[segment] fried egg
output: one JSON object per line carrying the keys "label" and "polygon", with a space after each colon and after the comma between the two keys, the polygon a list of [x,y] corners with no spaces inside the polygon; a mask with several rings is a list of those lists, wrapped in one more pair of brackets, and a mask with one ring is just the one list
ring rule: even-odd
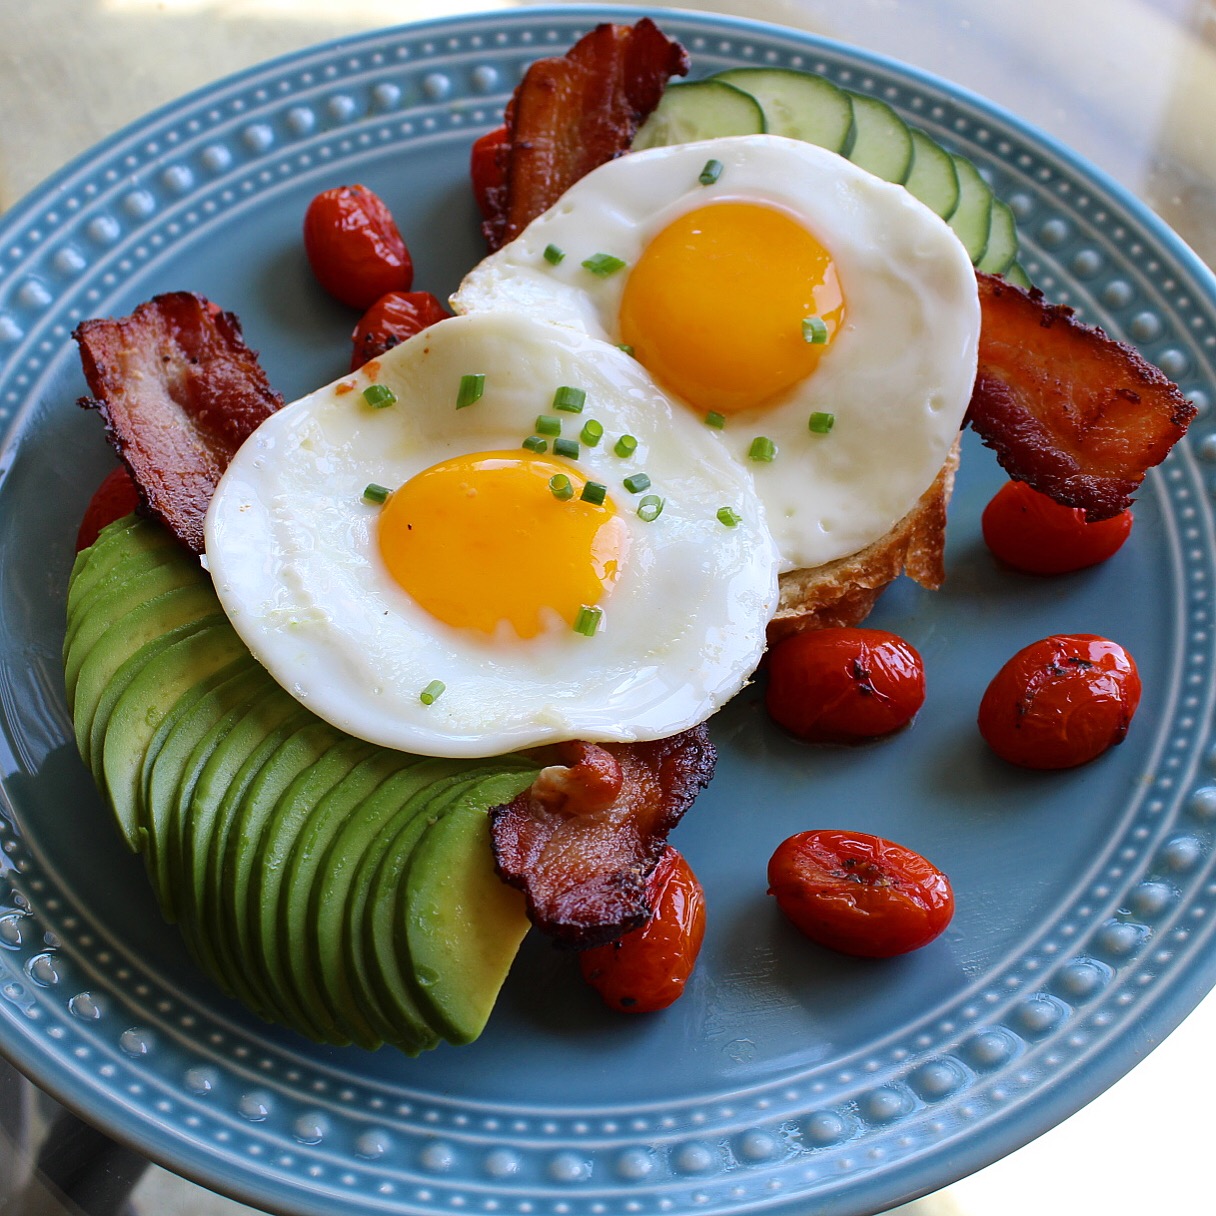
{"label": "fried egg", "polygon": [[519,311],[629,348],[661,391],[677,400],[751,479],[765,505],[783,570],[814,567],[856,552],[886,534],[930,486],[958,435],[975,377],[980,311],[973,268],[958,240],[942,220],[902,188],[879,180],[834,153],[781,136],[734,137],[632,153],[593,170],[513,241],[470,272],[451,301],[459,313]]}
{"label": "fried egg", "polygon": [[223,607],[243,640],[283,686],[321,717],[353,735],[385,746],[437,756],[481,756],[559,740],[626,741],[667,737],[705,719],[743,686],[758,661],[776,598],[776,553],[751,482],[708,430],[660,391],[635,359],[596,338],[514,314],[479,314],[442,321],[356,372],[275,413],[242,447],[221,480],[206,518],[206,560]]}

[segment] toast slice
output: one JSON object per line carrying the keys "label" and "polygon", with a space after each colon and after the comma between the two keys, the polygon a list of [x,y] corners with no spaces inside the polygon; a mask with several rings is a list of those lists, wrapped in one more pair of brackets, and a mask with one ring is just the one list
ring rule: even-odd
{"label": "toast slice", "polygon": [[883,589],[903,572],[926,588],[937,590],[945,579],[944,550],[947,509],[959,461],[960,441],[956,439],[938,475],[912,509],[883,537],[858,552],[814,568],[789,571],[780,576],[778,609],[768,627],[769,646],[789,635],[809,629],[858,625],[868,616]]}

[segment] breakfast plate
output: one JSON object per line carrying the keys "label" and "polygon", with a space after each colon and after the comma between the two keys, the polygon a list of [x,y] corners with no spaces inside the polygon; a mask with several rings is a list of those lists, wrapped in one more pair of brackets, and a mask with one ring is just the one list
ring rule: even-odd
{"label": "breakfast plate", "polygon": [[[750,688],[711,721],[719,773],[674,837],[707,888],[710,924],[701,964],[683,1000],[662,1015],[623,1019],[602,1009],[568,956],[530,937],[480,1041],[418,1057],[316,1046],[228,1002],[192,965],[175,930],[161,922],[141,864],[125,852],[74,749],[62,688],[63,603],[78,517],[111,462],[96,418],[73,404],[86,391],[70,332],[85,317],[121,314],[161,290],[197,290],[238,314],[274,385],[290,400],[344,372],[353,317],[311,282],[298,233],[306,202],[323,187],[360,180],[388,200],[415,255],[417,287],[445,296],[482,253],[466,172],[470,141],[493,124],[525,65],[567,47],[597,19],[633,20],[633,10],[556,8],[436,21],[328,44],[225,80],[152,115],[86,154],[0,220],[0,667],[0,1050],[39,1085],[123,1142],[186,1176],[259,1207],[298,1214],[467,1211],[559,1216],[677,1211],[860,1214],[888,1208],[987,1164],[1049,1128],[1109,1086],[1171,1030],[1216,981],[1213,738],[1213,517],[1216,283],[1163,223],[1087,164],[981,99],[887,60],[777,27],[680,11],[658,18],[690,50],[696,75],[745,64],[809,68],[888,104],[977,165],[1018,217],[1022,264],[1037,285],[1161,365],[1200,409],[1188,439],[1145,482],[1130,543],[1102,567],[1046,581],[999,570],[980,541],[979,512],[1003,479],[991,456],[969,435],[951,513],[946,587],[931,594],[903,580],[885,594],[872,620],[911,639],[926,659],[929,699],[911,731],[866,749],[813,749],[778,734]],[[891,837],[924,852],[952,877],[959,911],[945,936],[915,955],[879,962],[829,956],[784,924],[765,893],[764,864],[779,840],[807,827],[852,827]],[[973,723],[983,688],[1007,656],[1035,638],[1066,630],[1112,636],[1136,656],[1146,691],[1127,742],[1089,767],[1053,775],[1012,770],[986,752]]]}

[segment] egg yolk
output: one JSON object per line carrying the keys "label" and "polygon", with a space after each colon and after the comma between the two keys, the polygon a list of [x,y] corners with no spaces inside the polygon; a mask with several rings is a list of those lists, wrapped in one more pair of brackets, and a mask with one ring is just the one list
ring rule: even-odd
{"label": "egg yolk", "polygon": [[[378,519],[379,550],[391,576],[428,614],[449,625],[495,635],[505,622],[520,638],[533,638],[560,618],[572,627],[582,606],[595,606],[608,592],[621,570],[627,531],[607,496],[601,506],[579,499],[586,481],[568,465],[511,452],[489,452],[458,456],[435,465],[414,476],[390,496]],[[549,480],[557,476],[568,477],[573,494],[563,500],[554,493]]]}
{"label": "egg yolk", "polygon": [[[698,409],[726,414],[756,407],[810,375],[843,321],[844,300],[833,260],[818,240],[793,218],[775,207],[747,202],[723,201],[710,204],[679,217],[652,240],[630,273],[624,292],[619,318],[621,339],[653,376]],[[803,321],[818,316],[827,330],[824,343],[807,341]]]}

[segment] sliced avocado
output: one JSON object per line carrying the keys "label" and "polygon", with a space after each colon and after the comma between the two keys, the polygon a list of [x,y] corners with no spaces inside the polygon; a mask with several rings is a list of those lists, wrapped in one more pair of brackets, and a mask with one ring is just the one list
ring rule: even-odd
{"label": "sliced avocado", "polygon": [[161,526],[132,514],[112,523],[102,530],[94,544],[77,555],[70,577],[67,598],[67,614],[72,617],[77,601],[94,586],[96,581],[108,573],[116,563],[138,552],[146,554],[154,550],[185,552],[168,531]]}
{"label": "sliced avocado", "polygon": [[[163,619],[162,632],[194,612],[201,615],[219,610],[211,588],[200,582],[198,573],[173,558],[151,568],[140,562],[127,580],[116,583],[101,596],[94,609],[83,609],[66,642],[64,657],[65,686],[70,710],[74,710],[78,680],[83,665],[111,629],[119,630],[114,640],[129,644],[133,639],[132,629],[140,629],[145,640],[150,640],[158,620]],[[168,601],[163,598],[172,592],[188,592]],[[136,610],[143,610],[135,624],[128,619]],[[155,609],[144,607],[153,603],[159,604]],[[211,596],[209,606],[204,596]]]}
{"label": "sliced avocado", "polygon": [[412,853],[397,898],[397,923],[405,936],[418,1002],[430,1022],[447,1040],[457,1045],[471,1042],[481,1034],[529,924],[523,894],[504,883],[495,871],[487,809],[510,801],[534,779],[536,769],[490,776],[466,793],[421,836]]}
{"label": "sliced avocado", "polygon": [[102,635],[81,663],[74,690],[73,713],[77,744],[82,757],[101,785],[97,752],[114,703],[127,683],[153,652],[146,647],[156,647],[165,637],[209,619],[221,620],[217,602],[210,588],[201,586],[182,586],[148,603],[135,606]]}
{"label": "sliced avocado", "polygon": [[149,823],[142,802],[142,767],[149,745],[162,721],[182,698],[198,696],[197,686],[248,652],[226,618],[221,616],[152,656],[123,690],[115,702],[94,758],[101,771],[100,786],[105,790],[117,820],[135,825],[145,833],[145,844],[151,844],[153,852],[160,846],[146,835],[156,826]]}
{"label": "sliced avocado", "polygon": [[[847,156],[854,138],[853,104],[850,95],[823,77],[788,69],[755,67],[731,69],[715,74],[711,79],[725,82],[748,93],[758,101],[764,113],[767,132],[806,141]],[[706,138],[715,133],[706,129],[699,138]]]}
{"label": "sliced avocado", "polygon": [[854,123],[854,137],[848,153],[848,159],[861,168],[888,182],[903,184],[911,171],[914,153],[912,137],[908,127],[886,103],[867,95],[852,93],[851,97]]}
{"label": "sliced avocado", "polygon": [[264,823],[253,847],[256,853],[249,878],[247,920],[251,950],[250,965],[258,970],[289,1025],[308,1027],[315,1038],[341,1045],[350,1042],[321,1003],[301,1002],[289,979],[279,931],[283,877],[290,855],[309,816],[361,762],[377,752],[376,745],[340,734],[334,744],[288,783]]}
{"label": "sliced avocado", "polygon": [[197,685],[197,697],[182,697],[172,713],[167,715],[147,748],[141,776],[141,797],[150,829],[148,863],[160,892],[161,904],[168,919],[177,919],[179,897],[184,891],[181,840],[184,824],[174,812],[178,807],[188,764],[197,765],[188,778],[191,789],[203,762],[195,760],[195,752],[204,739],[213,739],[212,748],[219,742],[214,733],[220,722],[235,720],[246,707],[251,696],[264,687],[269,677],[251,654],[243,650],[232,663]]}
{"label": "sliced avocado", "polygon": [[[343,946],[350,964],[350,975],[359,1007],[366,1010],[383,1039],[411,1055],[434,1046],[440,1038],[418,1007],[404,976],[391,964],[387,978],[381,974],[380,958],[373,935],[371,916],[378,881],[390,885],[402,873],[409,851],[429,816],[438,815],[469,784],[475,781],[482,762],[474,762],[472,774],[469,762],[449,761],[456,770],[449,776],[438,777],[413,795],[362,856],[353,878],[343,927]],[[384,932],[387,939],[385,954],[391,958],[395,947],[391,919]],[[395,875],[380,879],[387,863],[396,866]],[[398,859],[389,863],[395,849],[401,851]]]}
{"label": "sliced avocado", "polygon": [[323,858],[319,874],[310,891],[308,914],[308,964],[319,979],[330,1009],[354,1012],[352,1038],[371,1047],[388,1040],[416,1053],[438,1041],[432,1030],[419,1018],[411,1029],[398,1017],[394,1022],[383,1009],[369,982],[360,939],[348,937],[348,925],[361,925],[367,885],[378,861],[402,823],[425,809],[426,799],[417,796],[443,780],[453,780],[469,763],[451,759],[425,758],[387,780],[343,825]]}
{"label": "sliced avocado", "polygon": [[[290,702],[289,711],[265,734],[260,716],[255,714],[252,727],[243,721],[230,734],[212,761],[220,761],[216,774],[228,773],[227,785],[213,791],[205,790],[210,762],[197,785],[193,809],[197,812],[202,798],[212,793],[216,800],[214,815],[195,814],[199,824],[212,820],[210,835],[195,842],[196,849],[207,848],[206,858],[192,857],[192,868],[197,884],[201,862],[204,881],[194,918],[201,961],[221,986],[269,1021],[271,1015],[250,983],[234,950],[231,927],[232,915],[226,901],[227,861],[236,822],[240,816],[248,790],[270,758],[304,727],[319,721],[283,692],[280,698],[272,698],[261,706],[268,724],[283,707],[283,701]],[[235,741],[246,745],[252,735],[257,739],[234,767],[223,754]]]}
{"label": "sliced avocado", "polygon": [[376,794],[390,779],[420,763],[421,757],[378,747],[315,805],[300,827],[283,869],[277,918],[278,946],[286,979],[300,1004],[318,1010],[317,1019],[343,1041],[353,1041],[366,1048],[378,1047],[381,1041],[352,1002],[331,1002],[311,954],[318,936],[315,918],[318,908],[313,896],[326,879],[325,869],[333,842],[349,822],[362,816]]}
{"label": "sliced avocado", "polygon": [[928,206],[944,220],[949,220],[958,206],[960,191],[958,173],[951,155],[919,128],[910,127],[914,153],[912,167],[904,185],[912,195]]}
{"label": "sliced avocado", "polygon": [[318,1037],[317,1027],[297,1024],[279,1002],[279,995],[266,983],[264,974],[254,965],[253,920],[255,913],[250,894],[255,871],[261,863],[260,846],[264,829],[281,796],[298,776],[321,758],[344,737],[333,727],[315,718],[292,734],[272,755],[267,758],[245,792],[227,840],[221,875],[220,927],[231,965],[241,973],[246,984],[257,994],[257,1007],[271,1011],[272,1020],[287,1020],[287,1024],[310,1037]]}
{"label": "sliced avocado", "polygon": [[175,869],[176,896],[181,913],[180,926],[193,952],[207,972],[215,970],[208,939],[198,931],[204,921],[204,893],[212,838],[217,828],[218,812],[224,794],[236,784],[237,775],[250,754],[294,713],[303,721],[306,712],[266,674],[259,691],[253,692],[230,723],[226,716],[198,743],[184,770],[167,830],[171,850],[168,864]]}

